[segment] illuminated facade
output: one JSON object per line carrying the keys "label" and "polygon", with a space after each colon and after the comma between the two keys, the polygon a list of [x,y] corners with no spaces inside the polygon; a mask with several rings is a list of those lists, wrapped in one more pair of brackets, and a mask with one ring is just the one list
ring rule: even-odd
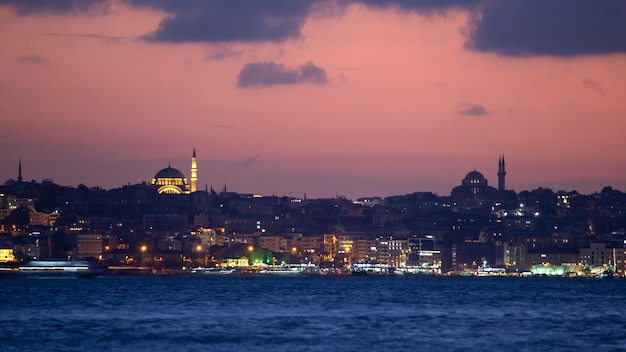
{"label": "illuminated facade", "polygon": [[190,184],[190,191],[191,193],[196,192],[197,188],[197,169],[196,152],[194,147],[191,163]]}
{"label": "illuminated facade", "polygon": [[164,193],[167,194],[189,194],[197,191],[197,165],[195,148],[194,148],[191,161],[190,183],[184,175],[184,174],[170,165],[166,168],[160,170],[152,179],[151,184],[158,187],[157,191],[160,194]]}
{"label": "illuminated facade", "polygon": [[13,250],[12,248],[0,248],[0,262],[11,262],[16,261]]}

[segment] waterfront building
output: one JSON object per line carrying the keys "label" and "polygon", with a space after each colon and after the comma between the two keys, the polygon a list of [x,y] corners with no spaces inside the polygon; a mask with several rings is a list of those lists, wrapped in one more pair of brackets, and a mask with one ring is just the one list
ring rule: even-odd
{"label": "waterfront building", "polygon": [[387,240],[375,239],[358,239],[353,241],[353,247],[352,260],[356,262],[370,262],[383,263],[387,264],[389,261],[389,245]]}
{"label": "waterfront building", "polygon": [[389,261],[388,261],[390,265],[397,268],[402,267],[407,265],[408,257],[408,240],[389,239],[386,242],[388,246]]}
{"label": "waterfront building", "polygon": [[292,239],[292,245],[296,247],[303,255],[305,259],[312,260],[317,260],[319,255],[323,253],[324,244],[322,236],[304,236],[301,234],[293,234]]}
{"label": "waterfront building", "polygon": [[528,251],[528,247],[524,245],[514,245],[504,242],[503,245],[504,261],[504,265],[508,267],[519,268],[526,268],[528,263],[527,259]]}
{"label": "waterfront building", "polygon": [[337,236],[333,234],[324,234],[323,237],[323,250],[324,260],[329,261],[333,261],[334,259],[337,255],[338,250],[337,249]]}
{"label": "waterfront building", "polygon": [[13,248],[0,248],[0,263],[3,263],[16,261],[16,257],[14,256],[14,252]]}
{"label": "waterfront building", "polygon": [[616,241],[591,241],[588,245],[580,248],[580,259],[583,265],[594,267],[611,266],[620,263],[623,268],[624,254],[624,244]]}
{"label": "waterfront building", "polygon": [[102,255],[103,251],[103,240],[102,235],[98,234],[76,234],[76,256],[80,259],[94,258],[98,258]]}
{"label": "waterfront building", "polygon": [[258,237],[258,243],[261,248],[264,248],[276,253],[285,251],[287,241],[281,236],[271,236],[263,235]]}
{"label": "waterfront building", "polygon": [[532,248],[534,247],[527,248],[526,258],[526,262],[523,268],[526,269],[535,265],[553,265],[576,264],[580,262],[580,255],[578,249],[571,247],[549,247],[543,246]]}
{"label": "waterfront building", "polygon": [[436,241],[434,236],[430,235],[419,237],[414,237],[408,238],[407,243],[408,250],[407,257],[407,265],[418,266],[431,266],[435,265],[441,267],[442,262],[441,251],[436,248]]}

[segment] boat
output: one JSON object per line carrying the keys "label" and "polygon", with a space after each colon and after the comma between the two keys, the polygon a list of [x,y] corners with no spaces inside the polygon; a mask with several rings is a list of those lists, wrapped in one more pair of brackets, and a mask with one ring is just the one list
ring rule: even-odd
{"label": "boat", "polygon": [[297,268],[296,268],[277,267],[279,268],[266,268],[261,270],[260,269],[258,273],[264,275],[298,275],[302,274],[302,271]]}
{"label": "boat", "polygon": [[351,274],[354,276],[370,276],[387,275],[394,274],[395,268],[387,264],[378,263],[362,262],[357,263],[352,263]]}
{"label": "boat", "polygon": [[228,275],[236,273],[236,269],[232,268],[221,268],[217,267],[209,268],[203,268],[199,267],[201,268],[192,268],[191,271],[192,274],[216,275]]}
{"label": "boat", "polygon": [[89,261],[83,260],[34,260],[36,261],[21,262],[3,266],[0,271],[5,273],[20,274],[51,274],[55,275],[60,274],[72,274],[86,277],[98,274],[103,271]]}
{"label": "boat", "polygon": [[317,265],[309,263],[310,264],[285,264],[278,266],[268,266],[263,268],[258,271],[259,274],[264,275],[277,275],[281,276],[298,275],[322,275],[321,271]]}
{"label": "boat", "polygon": [[605,270],[600,272],[596,275],[596,278],[605,279],[610,279],[614,277],[614,275],[613,271],[609,270]]}

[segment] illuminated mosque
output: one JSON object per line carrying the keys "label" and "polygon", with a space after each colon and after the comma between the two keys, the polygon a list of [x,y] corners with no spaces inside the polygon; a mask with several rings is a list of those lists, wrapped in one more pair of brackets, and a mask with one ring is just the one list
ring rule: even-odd
{"label": "illuminated mosque", "polygon": [[197,188],[197,169],[196,152],[194,147],[191,162],[190,178],[188,182],[183,173],[177,169],[173,168],[170,163],[168,167],[160,170],[156,174],[152,179],[151,184],[158,187],[157,192],[160,194],[188,194],[196,192]]}

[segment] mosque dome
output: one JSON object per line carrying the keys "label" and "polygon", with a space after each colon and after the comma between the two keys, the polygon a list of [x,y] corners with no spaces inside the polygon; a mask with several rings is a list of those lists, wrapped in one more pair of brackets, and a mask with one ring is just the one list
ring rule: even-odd
{"label": "mosque dome", "polygon": [[177,194],[189,193],[189,185],[186,178],[182,172],[168,165],[168,167],[160,170],[156,174],[152,180],[152,185],[158,186],[158,193]]}
{"label": "mosque dome", "polygon": [[480,187],[487,186],[487,180],[483,175],[483,174],[475,170],[469,172],[462,181],[462,185],[464,185],[474,187]]}
{"label": "mosque dome", "polygon": [[154,178],[156,179],[167,178],[185,178],[185,177],[182,172],[170,166],[166,168],[162,169],[156,173],[156,174]]}
{"label": "mosque dome", "polygon": [[481,181],[486,179],[485,178],[482,173],[479,172],[475,170],[470,172],[465,176],[466,181],[467,180],[477,180]]}

